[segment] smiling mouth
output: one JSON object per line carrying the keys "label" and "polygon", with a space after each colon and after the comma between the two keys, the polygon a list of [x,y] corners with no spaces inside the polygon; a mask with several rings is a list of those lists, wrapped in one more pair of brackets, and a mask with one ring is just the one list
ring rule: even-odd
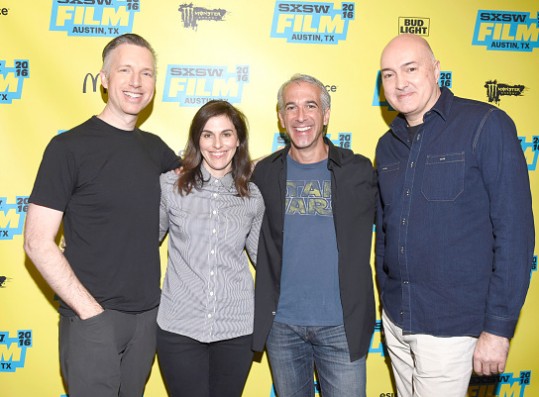
{"label": "smiling mouth", "polygon": [[220,158],[225,156],[227,152],[228,151],[221,151],[217,152],[210,152],[210,154],[214,157]]}
{"label": "smiling mouth", "polygon": [[131,98],[136,99],[142,97],[142,94],[140,93],[136,93],[132,92],[124,91],[124,95],[125,95]]}
{"label": "smiling mouth", "polygon": [[310,126],[307,126],[303,127],[295,127],[295,130],[299,132],[306,132],[310,130],[311,128]]}
{"label": "smiling mouth", "polygon": [[412,92],[406,92],[408,93],[403,93],[398,95],[398,98],[401,99],[406,99],[410,97],[414,93]]}

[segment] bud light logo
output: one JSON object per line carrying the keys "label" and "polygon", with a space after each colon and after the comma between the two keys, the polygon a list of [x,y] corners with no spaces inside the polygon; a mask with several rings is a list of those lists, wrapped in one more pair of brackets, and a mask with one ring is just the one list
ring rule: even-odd
{"label": "bud light logo", "polygon": [[520,52],[530,52],[539,46],[539,23],[538,18],[532,19],[529,12],[500,11],[490,10],[479,10],[477,16],[472,44],[478,46],[486,46],[487,50],[509,51]]}
{"label": "bud light logo", "polygon": [[168,65],[167,70],[163,93],[163,102],[178,102],[180,106],[200,106],[214,99],[221,99],[226,100],[231,103],[237,103],[241,102],[244,85],[249,82],[250,71],[249,66],[244,65],[236,66],[232,70],[228,70],[225,66],[201,65]]}
{"label": "bud light logo", "polygon": [[15,202],[16,203],[8,204],[6,197],[0,197],[0,240],[12,240],[14,236],[22,234],[25,219],[28,208],[28,196],[17,196]]}
{"label": "bud light logo", "polygon": [[14,99],[21,99],[23,88],[23,82],[30,76],[29,71],[29,60],[15,60],[12,67],[6,67],[6,60],[0,60],[0,104],[11,104]]}
{"label": "bud light logo", "polygon": [[32,347],[32,330],[19,330],[15,337],[10,337],[8,332],[0,331],[0,372],[14,372],[19,368],[23,368],[25,363],[27,349]]}
{"label": "bud light logo", "polygon": [[57,0],[53,2],[50,24],[50,31],[65,31],[70,36],[93,37],[112,37],[131,32],[133,27],[134,15],[140,11],[140,0]]}
{"label": "bud light logo", "polygon": [[430,28],[430,18],[410,17],[399,17],[399,34],[413,34],[421,36],[429,36]]}
{"label": "bud light logo", "polygon": [[537,135],[531,137],[529,142],[526,137],[522,136],[518,137],[527,162],[529,171],[534,171],[536,170],[539,157],[539,136]]}
{"label": "bud light logo", "polygon": [[316,2],[307,2],[277,1],[275,5],[274,13],[271,32],[271,37],[276,38],[285,38],[287,42],[307,44],[338,44],[339,41],[346,40],[349,22],[355,18],[355,3],[341,3],[341,9],[334,9],[334,3]]}

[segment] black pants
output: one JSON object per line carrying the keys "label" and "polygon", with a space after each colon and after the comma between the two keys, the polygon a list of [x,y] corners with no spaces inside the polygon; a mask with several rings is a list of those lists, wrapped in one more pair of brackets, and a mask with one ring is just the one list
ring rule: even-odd
{"label": "black pants", "polygon": [[162,330],[158,326],[157,339],[158,362],[170,397],[240,397],[242,393],[252,362],[253,354],[251,347],[252,335],[209,343],[203,343],[184,336]]}

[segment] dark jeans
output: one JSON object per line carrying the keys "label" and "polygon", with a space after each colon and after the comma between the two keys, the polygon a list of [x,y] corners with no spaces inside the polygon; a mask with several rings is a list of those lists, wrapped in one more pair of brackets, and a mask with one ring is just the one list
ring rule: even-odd
{"label": "dark jeans", "polygon": [[86,320],[82,320],[76,316],[72,317],[61,316],[59,337],[60,345],[60,358],[63,377],[67,384],[69,397],[141,397],[155,356],[157,308],[150,311],[138,314],[129,314],[111,310],[107,310],[96,316]]}
{"label": "dark jeans", "polygon": [[240,397],[242,393],[252,362],[253,354],[251,348],[252,335],[209,343],[203,343],[181,335],[165,331],[158,327],[157,336],[157,347],[159,364],[170,397]]}

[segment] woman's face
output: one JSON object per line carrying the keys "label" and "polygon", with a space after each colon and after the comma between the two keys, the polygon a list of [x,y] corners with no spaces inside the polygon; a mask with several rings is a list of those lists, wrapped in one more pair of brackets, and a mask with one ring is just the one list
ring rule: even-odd
{"label": "woman's face", "polygon": [[217,178],[222,177],[231,171],[233,158],[240,143],[236,129],[231,120],[225,115],[219,115],[211,118],[207,121],[200,136],[199,144],[203,160],[204,167],[209,171],[211,175]]}

